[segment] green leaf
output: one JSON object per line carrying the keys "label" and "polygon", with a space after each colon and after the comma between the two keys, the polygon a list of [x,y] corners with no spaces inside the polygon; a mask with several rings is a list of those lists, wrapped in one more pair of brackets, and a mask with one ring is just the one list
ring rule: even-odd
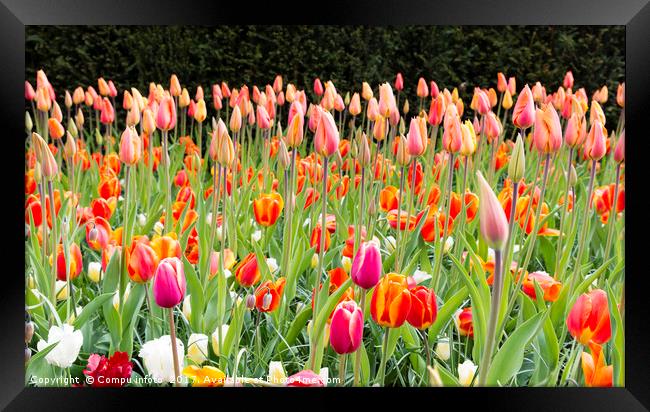
{"label": "green leaf", "polygon": [[85,305],[80,314],[76,318],[73,323],[74,329],[80,329],[90,318],[94,314],[99,310],[102,305],[113,297],[114,293],[105,293],[95,297],[92,301]]}

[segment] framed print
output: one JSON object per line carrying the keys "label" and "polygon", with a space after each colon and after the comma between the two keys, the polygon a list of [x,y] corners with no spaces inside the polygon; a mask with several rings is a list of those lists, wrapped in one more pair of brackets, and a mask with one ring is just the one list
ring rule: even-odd
{"label": "framed print", "polygon": [[326,4],[332,15],[313,14],[302,7],[258,7],[246,22],[241,4],[149,2],[108,4],[68,1],[60,3],[3,1],[4,98],[8,140],[6,181],[7,229],[11,251],[5,258],[18,268],[7,271],[5,309],[3,406],[17,410],[36,405],[110,409],[141,400],[183,392],[193,405],[228,400],[321,409],[331,403],[392,399],[428,402],[441,397],[494,409],[605,409],[646,410],[648,355],[643,259],[643,200],[644,112],[647,96],[649,6],[642,0],[623,3],[568,1],[531,8],[523,4]]}

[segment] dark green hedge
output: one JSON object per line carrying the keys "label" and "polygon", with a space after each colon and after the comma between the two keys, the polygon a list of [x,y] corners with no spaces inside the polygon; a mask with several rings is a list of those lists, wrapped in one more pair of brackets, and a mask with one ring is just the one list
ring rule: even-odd
{"label": "dark green hedge", "polygon": [[517,77],[518,83],[540,81],[550,89],[556,89],[568,69],[573,70],[577,87],[586,86],[589,96],[595,88],[607,84],[613,97],[618,82],[624,80],[625,27],[514,27],[448,27],[426,26],[386,27],[279,26],[171,27],[98,26],[90,27],[66,26],[26,27],[26,78],[33,82],[36,70],[44,68],[55,88],[71,90],[78,85],[95,84],[99,75],[113,80],[118,88],[135,85],[144,91],[151,80],[167,86],[171,73],[177,73],[183,85],[203,85],[207,96],[210,84],[224,79],[233,87],[243,83],[262,85],[272,82],[277,73],[283,73],[285,81],[311,88],[315,76],[333,80],[339,90],[360,89],[364,79],[374,85],[384,81],[393,82],[396,71],[403,72],[407,92],[413,104],[417,78],[434,79],[440,87],[464,86],[465,93],[470,93],[474,85],[495,85],[498,70]]}

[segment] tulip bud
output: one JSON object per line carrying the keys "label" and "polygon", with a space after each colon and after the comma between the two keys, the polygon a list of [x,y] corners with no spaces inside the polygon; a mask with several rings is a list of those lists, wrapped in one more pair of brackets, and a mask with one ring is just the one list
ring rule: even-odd
{"label": "tulip bud", "polygon": [[75,139],[69,131],[68,130],[66,138],[66,142],[64,146],[64,151],[66,158],[72,160],[77,151],[77,146],[75,140]]}
{"label": "tulip bud", "polygon": [[82,129],[84,124],[84,117],[81,108],[79,108],[76,115],[75,116],[75,123],[77,127],[77,129]]}
{"label": "tulip bud", "polygon": [[30,348],[26,346],[24,350],[24,361],[26,365],[30,360],[31,358],[31,350]]}
{"label": "tulip bud", "polygon": [[592,160],[600,160],[605,155],[606,149],[606,130],[602,123],[597,119],[595,119],[588,134],[584,147],[584,153],[586,157]]}
{"label": "tulip bud", "polygon": [[368,101],[373,98],[373,93],[372,89],[368,83],[367,82],[363,82],[362,87],[362,96],[364,100]]}
{"label": "tulip bud", "polygon": [[362,167],[366,167],[370,165],[371,159],[371,155],[367,137],[364,132],[360,132],[357,141],[357,149],[358,151],[357,156],[357,160]]}
{"label": "tulip bud", "polygon": [[534,124],[535,118],[534,98],[530,89],[527,84],[519,95],[513,111],[512,119],[515,126],[521,129],[526,129],[530,127]]}
{"label": "tulip bud", "polygon": [[75,138],[79,137],[78,136],[78,130],[72,118],[69,118],[68,121],[67,129],[68,133],[72,135]]}
{"label": "tulip bud", "polygon": [[49,180],[56,176],[58,172],[58,166],[56,161],[49,147],[43,138],[37,133],[32,133],[32,141],[35,146],[36,155],[38,160],[40,160],[41,166],[42,176]]}
{"label": "tulip bud", "polygon": [[249,310],[253,310],[255,307],[256,302],[256,298],[255,295],[251,294],[248,294],[246,297],[245,302],[246,308]]}
{"label": "tulip bud", "polygon": [[411,158],[407,150],[407,143],[406,139],[403,135],[399,135],[396,139],[397,146],[396,163],[401,166],[405,166],[410,162]]}
{"label": "tulip bud", "polygon": [[122,162],[128,165],[135,165],[139,161],[142,150],[141,145],[141,140],[134,127],[128,126],[121,135],[119,157]]}
{"label": "tulip bud", "polygon": [[28,111],[26,111],[25,114],[25,129],[27,133],[31,133],[31,132],[33,128],[33,123],[30,115]]}
{"label": "tulip bud", "polygon": [[569,183],[570,187],[575,187],[575,186],[577,182],[577,173],[575,168],[572,164],[571,166],[569,176]]}
{"label": "tulip bud", "polygon": [[525,148],[523,142],[523,137],[519,134],[518,134],[508,167],[508,175],[512,181],[516,182],[520,181],[523,177],[525,172]]}
{"label": "tulip bud", "polygon": [[26,344],[30,343],[33,337],[34,333],[34,323],[28,320],[25,324],[25,342]]}
{"label": "tulip bud", "polygon": [[65,133],[65,131],[59,120],[58,120],[54,118],[50,118],[48,121],[48,127],[50,135],[53,139],[61,139]]}
{"label": "tulip bud", "polygon": [[290,164],[290,158],[285,142],[284,144],[284,140],[280,139],[280,141],[278,153],[278,161],[280,165],[283,169],[287,169]]}
{"label": "tulip bud", "polygon": [[240,106],[235,106],[230,117],[230,121],[229,123],[230,129],[233,133],[237,133],[241,129],[242,123],[242,118],[241,111],[239,107]]}
{"label": "tulip bud", "polygon": [[96,127],[95,132],[95,140],[97,144],[97,145],[101,145],[103,142],[103,137],[100,131]]}
{"label": "tulip bud", "polygon": [[620,136],[615,149],[614,156],[614,160],[618,163],[622,163],[625,159],[625,130],[623,130]]}
{"label": "tulip bud", "polygon": [[495,250],[502,250],[508,238],[508,223],[503,209],[492,189],[484,178],[480,171],[477,171],[477,175],[480,192],[479,210],[480,216],[480,227],[482,235],[489,247]]}

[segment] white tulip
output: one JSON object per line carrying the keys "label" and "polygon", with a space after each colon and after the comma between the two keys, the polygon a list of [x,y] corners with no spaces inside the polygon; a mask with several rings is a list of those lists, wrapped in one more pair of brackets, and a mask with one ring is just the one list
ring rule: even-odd
{"label": "white tulip", "polygon": [[188,341],[187,357],[191,360],[197,364],[201,364],[207,360],[208,350],[208,336],[204,334],[192,333],[189,338]]}
{"label": "white tulip", "polygon": [[[213,350],[216,355],[220,355],[219,336],[219,327],[217,327],[217,329],[211,334],[212,346]],[[229,328],[229,325],[225,324],[221,326],[221,340],[224,342]]]}
{"label": "white tulip", "polygon": [[419,284],[426,281],[431,279],[432,275],[428,273],[421,270],[415,270],[412,276],[416,283],[417,284]]}
{"label": "white tulip", "polygon": [[52,326],[49,331],[47,341],[41,339],[37,344],[37,350],[40,351],[57,342],[59,343],[45,356],[46,361],[51,365],[57,366],[61,368],[69,368],[77,358],[83,343],[83,336],[80,330],[75,330],[70,324],[64,324],[61,326]]}
{"label": "white tulip", "polygon": [[274,384],[284,384],[287,377],[282,364],[280,361],[271,361],[269,365],[269,372],[267,380]]}
{"label": "white tulip", "polygon": [[458,365],[458,372],[459,380],[460,384],[467,387],[471,385],[472,381],[474,378],[476,371],[478,367],[469,359],[462,363]]}
{"label": "white tulip", "polygon": [[[165,335],[159,338],[149,341],[142,345],[139,355],[142,359],[147,372],[151,375],[154,381],[159,382],[168,382],[170,383],[175,381],[175,375],[171,342],[171,336]],[[179,356],[179,363],[181,363],[185,355],[184,347],[183,343],[180,339],[176,338],[177,352]],[[179,369],[182,369],[182,365],[179,365]]]}
{"label": "white tulip", "polygon": [[443,339],[445,340],[440,340],[436,346],[435,351],[436,354],[441,360],[446,361],[450,358],[450,345],[448,339]]}
{"label": "white tulip", "polygon": [[252,241],[257,242],[261,241],[262,233],[260,230],[256,230],[251,236]]}
{"label": "white tulip", "polygon": [[184,298],[182,306],[182,312],[186,319],[189,321],[191,317],[191,306],[190,295],[188,295]]}
{"label": "white tulip", "polygon": [[345,256],[343,257],[342,258],[342,266],[344,270],[348,273],[350,272],[352,265],[352,261],[349,257]]}
{"label": "white tulip", "polygon": [[90,262],[88,268],[87,277],[92,281],[96,283],[99,283],[101,279],[101,273],[102,269],[101,264],[100,262]]}
{"label": "white tulip", "polygon": [[279,268],[278,263],[277,265],[277,260],[273,258],[267,258],[266,261],[268,267],[271,274],[275,273]]}

